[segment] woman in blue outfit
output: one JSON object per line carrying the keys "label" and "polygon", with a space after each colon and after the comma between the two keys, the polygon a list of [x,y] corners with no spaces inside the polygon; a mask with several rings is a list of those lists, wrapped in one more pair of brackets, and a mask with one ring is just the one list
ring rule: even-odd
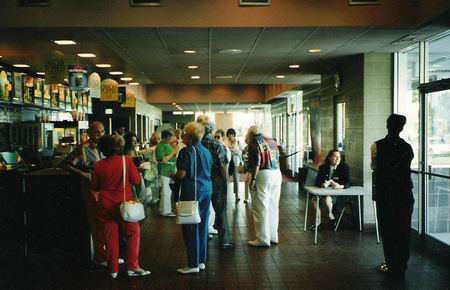
{"label": "woman in blue outfit", "polygon": [[172,177],[181,181],[181,187],[180,196],[175,198],[182,200],[195,200],[195,188],[197,188],[197,199],[199,203],[199,210],[201,221],[199,224],[187,225],[182,225],[183,236],[187,252],[188,266],[176,270],[183,274],[196,273],[206,268],[208,232],[208,222],[210,211],[209,207],[212,193],[211,175],[212,165],[212,158],[210,153],[200,142],[204,134],[204,127],[200,124],[196,122],[190,122],[184,127],[183,141],[187,146],[180,151],[177,160],[177,173]]}

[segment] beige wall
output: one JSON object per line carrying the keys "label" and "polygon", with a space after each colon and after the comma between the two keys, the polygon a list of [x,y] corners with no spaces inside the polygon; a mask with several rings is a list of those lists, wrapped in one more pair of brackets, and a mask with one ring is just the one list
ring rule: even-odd
{"label": "beige wall", "polygon": [[274,0],[270,6],[256,7],[239,7],[238,0],[163,0],[163,7],[129,7],[129,0],[57,0],[51,1],[51,7],[17,7],[16,1],[0,1],[0,10],[2,14],[2,27],[159,27],[285,27],[330,26],[402,26],[417,25],[416,18],[422,22],[430,16],[436,15],[445,7],[449,7],[448,1],[440,0],[428,1],[394,0],[380,1],[380,5],[367,5],[349,6],[347,0]]}
{"label": "beige wall", "polygon": [[265,102],[264,87],[263,85],[197,85],[193,86],[185,85],[147,85],[146,90],[146,98],[147,102],[153,104],[170,103],[174,102],[182,104],[185,103],[234,103],[238,102],[245,103],[254,103]]}

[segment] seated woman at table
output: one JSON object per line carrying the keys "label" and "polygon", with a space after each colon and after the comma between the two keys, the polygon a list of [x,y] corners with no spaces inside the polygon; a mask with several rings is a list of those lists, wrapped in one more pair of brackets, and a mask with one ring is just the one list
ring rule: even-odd
{"label": "seated woman at table", "polygon": [[[330,187],[336,189],[341,189],[350,187],[351,183],[350,172],[349,166],[343,161],[341,161],[342,155],[338,150],[334,149],[329,151],[325,160],[325,163],[319,167],[319,171],[316,178],[315,186],[320,187],[326,188]],[[336,199],[329,196],[325,196],[324,198],[327,209],[332,226],[335,227],[335,218],[332,212],[333,204]],[[316,204],[318,197],[313,197],[311,203],[314,209],[316,209],[317,204]],[[321,214],[319,209],[318,218],[319,227],[321,223]],[[315,225],[311,225],[311,229],[315,229]]]}

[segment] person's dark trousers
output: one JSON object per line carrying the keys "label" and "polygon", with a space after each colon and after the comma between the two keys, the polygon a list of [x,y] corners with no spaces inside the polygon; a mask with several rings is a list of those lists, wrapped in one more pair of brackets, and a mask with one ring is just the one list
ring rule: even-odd
{"label": "person's dark trousers", "polygon": [[172,208],[174,209],[176,208],[175,205],[178,200],[179,194],[180,194],[181,186],[181,181],[177,180],[175,180],[175,182],[169,185],[172,191]]}
{"label": "person's dark trousers", "polygon": [[407,263],[409,259],[410,253],[411,216],[412,214],[414,202],[411,192],[383,192],[383,197],[380,197],[377,201],[377,211],[381,236],[382,237],[385,259],[388,269],[388,274],[395,277],[403,277],[407,267]]}
{"label": "person's dark trousers", "polygon": [[197,196],[199,203],[199,210],[201,221],[199,224],[189,225],[183,225],[182,228],[183,236],[187,252],[188,267],[195,268],[199,266],[199,263],[206,263],[207,253],[208,227],[210,208],[211,197],[210,193],[203,193],[199,192]]}
{"label": "person's dark trousers", "polygon": [[227,181],[220,177],[212,177],[212,189],[213,187],[212,196],[212,204],[216,215],[215,218],[214,228],[217,229],[218,233],[219,245],[222,246],[231,243],[229,232],[227,216],[226,212],[227,210]]}

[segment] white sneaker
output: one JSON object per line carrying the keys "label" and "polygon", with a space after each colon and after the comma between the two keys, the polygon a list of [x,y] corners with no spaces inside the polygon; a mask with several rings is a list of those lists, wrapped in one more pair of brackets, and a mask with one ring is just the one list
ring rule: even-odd
{"label": "white sneaker", "polygon": [[177,215],[171,212],[169,213],[161,214],[165,217],[174,217]]}
{"label": "white sneaker", "polygon": [[218,230],[214,229],[215,228],[210,228],[209,230],[209,234],[216,235],[218,234]]}
{"label": "white sneaker", "polygon": [[132,270],[128,270],[127,273],[129,277],[144,276],[148,275],[152,272],[148,271],[147,271],[143,269],[139,268],[139,269]]}
{"label": "white sneaker", "polygon": [[186,267],[181,268],[177,269],[177,272],[183,274],[198,273],[200,271],[199,267],[197,267],[191,268],[186,266]]}
{"label": "white sneaker", "polygon": [[200,269],[198,270],[205,270],[206,269],[206,265],[204,263],[200,263],[198,268]]}
{"label": "white sneaker", "polygon": [[110,273],[110,276],[114,279],[117,277],[118,273],[119,272],[112,272],[114,273]]}
{"label": "white sneaker", "polygon": [[270,244],[266,244],[261,242],[257,240],[250,240],[252,241],[248,241],[247,243],[249,246],[260,247],[270,247]]}

